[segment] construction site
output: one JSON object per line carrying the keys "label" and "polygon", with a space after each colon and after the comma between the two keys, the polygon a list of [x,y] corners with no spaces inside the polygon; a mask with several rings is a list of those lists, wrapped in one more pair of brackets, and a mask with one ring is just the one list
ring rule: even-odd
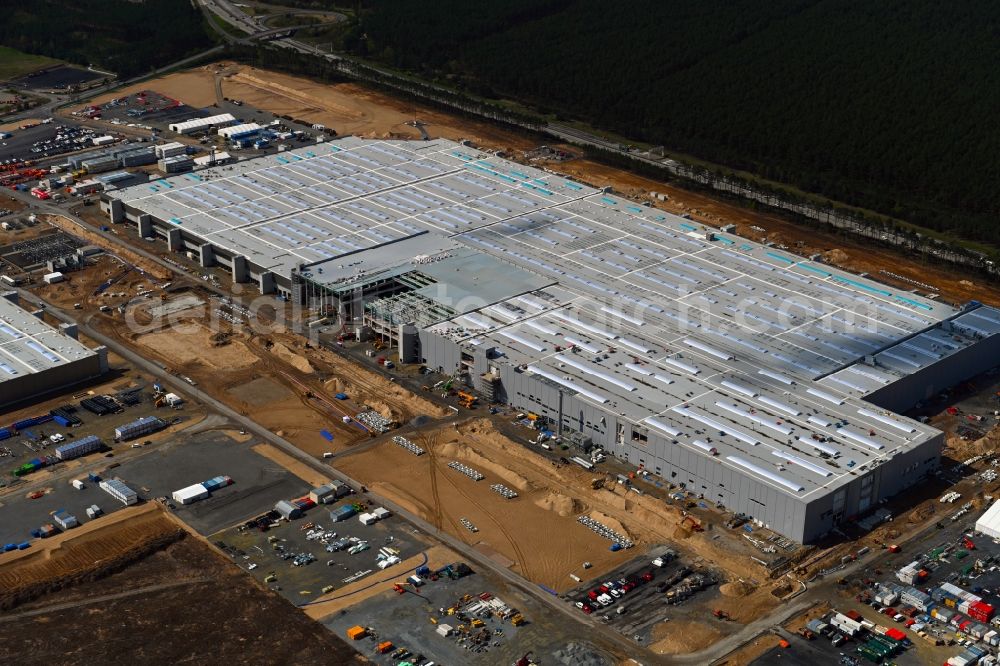
{"label": "construction site", "polygon": [[[814,663],[838,663],[840,650],[796,633],[796,619],[826,599],[843,612],[860,604],[865,579],[902,562],[889,545],[960,538],[974,518],[1000,494],[990,474],[1000,387],[994,374],[981,375],[1000,291],[856,244],[591,162],[563,146],[538,147],[530,138],[397,100],[353,84],[326,85],[225,63],[148,81],[91,103],[124,112],[148,98],[202,109],[224,98],[368,138],[419,139],[414,115],[432,135],[473,142],[330,140],[268,157],[266,174],[246,159],[233,169],[139,189],[164,201],[152,236],[138,224],[139,203],[109,226],[110,205],[69,208],[0,233],[6,269],[47,305],[49,325],[69,317],[81,323],[80,342],[110,345],[108,377],[4,414],[12,424],[94,397],[116,402],[123,412],[59,429],[79,439],[95,434],[115,460],[96,454],[10,479],[0,512],[23,511],[2,540],[18,545],[58,507],[81,516],[92,491],[68,485],[90,472],[130,484],[168,542],[110,575],[57,572],[83,582],[46,596],[22,582],[52,575],[33,571],[11,580],[5,648],[51,660],[86,648],[22,638],[92,602],[108,606],[86,617],[108,647],[126,635],[98,627],[108,611],[151,632],[128,588],[165,609],[155,617],[164,645],[148,657],[181,662],[196,646],[181,636],[193,627],[181,616],[195,594],[226,597],[227,613],[277,655],[358,653],[371,662],[618,664],[630,654],[646,663],[771,663],[804,654]],[[812,342],[775,330],[752,336],[740,327],[717,326],[726,303],[765,319],[786,295],[809,289],[796,316]],[[201,206],[197,198],[245,196],[248,216],[261,205],[233,175],[279,188],[264,198],[281,213],[282,222],[229,220],[215,229],[212,212],[241,206]],[[915,404],[865,407],[865,395],[911,395],[907,379],[954,356],[976,358]],[[704,324],[668,341],[663,282],[701,283],[680,299],[693,306],[706,293]],[[76,552],[86,529],[124,523],[135,507],[109,506],[108,516],[0,556],[0,574],[72,536]],[[862,298],[883,305],[872,333],[840,326],[822,336],[808,315],[836,317]],[[0,443],[12,470],[54,450],[49,425]],[[50,285],[38,278],[47,260],[89,245],[103,250]],[[171,491],[224,473],[234,483],[191,505],[170,505]],[[176,423],[135,442],[115,442],[114,428],[148,414]],[[836,529],[807,533],[809,502],[835,515],[838,484],[851,490]],[[319,159],[354,171],[326,178],[321,196],[281,182],[306,178]],[[547,274],[524,244],[578,242],[564,251],[559,276]],[[638,247],[641,234],[619,233],[641,223],[662,230],[663,264]],[[948,644],[897,654],[898,663],[939,663],[957,650]],[[582,307],[577,295],[618,288],[629,304]],[[252,266],[244,282],[226,252],[234,247],[276,263]],[[639,291],[613,279],[628,254],[641,258]],[[354,493],[329,504],[308,500],[312,491],[343,480]],[[442,304],[432,293],[442,283],[479,298]],[[941,454],[898,489],[890,479],[933,456]],[[188,191],[191,219],[169,207],[178,190]],[[339,298],[359,283],[375,290],[358,304]],[[743,477],[756,479],[765,493],[733,494]],[[289,620],[258,627],[252,606]],[[749,307],[722,292],[752,285]],[[219,635],[219,655],[238,655],[230,637]],[[493,222],[485,225],[449,216],[470,211]],[[358,520],[379,508],[392,515],[369,524]],[[221,240],[207,262],[202,235]],[[134,556],[129,544],[108,538],[108,548]],[[183,406],[166,405],[167,392],[183,397]],[[393,180],[387,193],[375,187],[376,177]],[[331,316],[346,308],[352,327]],[[573,178],[516,164],[522,160]],[[421,175],[441,187],[410,184]],[[288,194],[310,204],[298,212]],[[916,278],[934,289],[911,291]],[[371,191],[354,198],[348,184]]]}

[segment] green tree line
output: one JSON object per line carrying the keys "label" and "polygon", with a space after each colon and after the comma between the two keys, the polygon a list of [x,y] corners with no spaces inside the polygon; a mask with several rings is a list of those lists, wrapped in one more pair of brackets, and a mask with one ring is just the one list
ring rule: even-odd
{"label": "green tree line", "polygon": [[999,135],[995,129],[1000,103],[1000,3],[981,0],[953,3],[916,0],[773,0],[764,4],[755,0],[632,0],[625,4],[600,0],[506,0],[501,2],[370,0],[360,15],[356,39],[348,44],[356,53],[490,97],[510,97],[567,119],[576,119],[641,141],[752,173],[943,232],[1000,245]]}
{"label": "green tree line", "polygon": [[175,61],[211,46],[212,42],[206,31],[202,13],[188,0],[35,0],[27,2],[0,0],[4,15],[0,23],[0,44],[26,52],[45,55],[81,65],[91,65],[110,70],[124,77],[140,74]]}

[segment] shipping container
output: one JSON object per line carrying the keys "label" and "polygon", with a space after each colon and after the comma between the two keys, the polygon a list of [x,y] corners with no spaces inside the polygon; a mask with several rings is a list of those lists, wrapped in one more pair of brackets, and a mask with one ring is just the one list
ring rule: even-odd
{"label": "shipping container", "polygon": [[229,486],[233,483],[232,479],[228,476],[220,475],[203,482],[203,484],[209,492],[213,492],[221,488]]}
{"label": "shipping container", "polygon": [[334,510],[330,511],[330,517],[335,522],[339,522],[350,518],[356,515],[357,511],[353,506],[347,505]]}

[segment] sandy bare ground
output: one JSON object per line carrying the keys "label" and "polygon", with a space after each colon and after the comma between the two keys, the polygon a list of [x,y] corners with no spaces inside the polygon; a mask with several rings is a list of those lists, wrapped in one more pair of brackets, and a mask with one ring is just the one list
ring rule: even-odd
{"label": "sandy bare ground", "polygon": [[206,107],[214,104],[216,100],[211,74],[209,74],[206,82],[206,71],[199,67],[198,69],[184,71],[159,77],[102,95],[94,99],[90,104],[101,105],[115,98],[126,96],[146,90],[152,90],[196,108]]}
{"label": "sandy bare ground", "polygon": [[[445,531],[473,546],[502,563],[508,563],[525,578],[563,591],[576,584],[568,576],[574,572],[583,574],[583,560],[591,561],[598,573],[629,560],[633,554],[611,553],[610,544],[576,522],[576,516],[589,508],[562,493],[549,477],[552,467],[540,457],[524,459],[509,451],[499,456],[496,444],[468,436],[467,427],[457,430],[449,426],[429,430],[412,439],[429,452],[420,458],[389,441],[338,461],[338,468]],[[485,474],[487,479],[477,482],[446,466],[455,459]],[[516,490],[520,496],[513,500],[505,500],[488,486],[499,482]],[[470,521],[480,530],[474,534],[461,524],[462,517]]]}
{"label": "sandy bare ground", "polygon": [[[763,571],[749,559],[742,543],[728,535],[715,540],[711,531],[680,538],[675,535],[681,511],[647,495],[625,494],[620,485],[605,482],[605,488],[591,489],[593,475],[576,466],[558,466],[497,432],[486,418],[427,429],[410,438],[428,452],[419,457],[390,442],[338,459],[338,468],[441,529],[471,545],[530,580],[563,592],[575,586],[570,574],[592,579],[634,557],[637,552],[611,553],[610,543],[578,524],[576,518],[583,513],[632,538],[640,551],[655,543],[672,543],[688,561],[725,571],[731,583],[724,586],[725,594],[713,604],[731,614],[736,622],[747,622],[774,608],[780,601],[770,592],[777,582],[739,584],[738,579],[763,580]],[[709,643],[723,631],[717,627],[704,634],[702,643],[685,646],[673,643],[674,622],[657,629],[665,642],[657,648],[664,653],[689,652]],[[479,483],[446,466],[456,460],[486,475]],[[498,482],[520,493],[517,499],[507,501],[488,487]],[[480,530],[473,534],[460,522],[465,517]],[[593,563],[592,570],[583,570],[583,560]]]}
{"label": "sandy bare ground", "polygon": [[703,649],[713,644],[722,637],[722,632],[707,623],[690,620],[676,620],[671,622],[658,625],[654,628],[652,638],[654,642],[649,645],[649,649],[658,654],[670,655],[675,654],[685,654]]}
{"label": "sandy bare ground", "polygon": [[0,123],[0,131],[12,131],[17,130],[22,126],[28,124],[38,124],[42,122],[42,119],[38,118],[31,118],[29,119],[22,119],[5,123]]}
{"label": "sandy bare ground", "polygon": [[234,341],[219,347],[213,347],[210,339],[213,334],[208,328],[195,324],[186,324],[174,327],[170,330],[144,334],[137,339],[138,343],[154,352],[166,362],[174,364],[184,364],[197,363],[215,369],[238,369],[251,366],[256,362],[256,358],[242,342]]}

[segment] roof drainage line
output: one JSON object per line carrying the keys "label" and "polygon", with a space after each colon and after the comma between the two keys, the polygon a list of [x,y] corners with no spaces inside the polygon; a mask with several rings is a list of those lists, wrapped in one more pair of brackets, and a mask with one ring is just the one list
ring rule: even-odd
{"label": "roof drainage line", "polygon": [[[813,381],[819,381],[831,375],[835,374],[861,362],[868,356],[876,356],[894,347],[902,344],[939,327],[945,322],[950,322],[983,306],[982,304],[974,301],[967,304],[965,308],[939,321],[933,323],[915,332],[887,343],[876,349],[841,365],[827,372],[813,378]],[[884,386],[874,390],[881,390]],[[892,381],[889,385],[896,382]]]}
{"label": "roof drainage line", "polygon": [[300,269],[305,270],[323,263],[360,253],[378,249],[400,242],[410,240],[417,237],[429,234],[429,230],[422,230],[411,235],[393,239],[368,247],[359,248],[337,255],[331,257],[318,260],[310,263],[300,264]]}
{"label": "roof drainage line", "polygon": [[[407,187],[431,181],[464,172],[461,168],[455,169],[416,180],[393,185],[361,194],[330,202],[301,209],[296,211],[283,213],[231,228],[237,230],[242,230],[294,215],[302,214],[364,199],[371,196],[395,191]],[[327,182],[319,181],[316,185],[329,184],[336,186],[336,181]],[[255,171],[250,171],[245,173],[253,173],[264,170],[260,169]],[[262,198],[270,198],[276,195],[272,194]],[[199,213],[207,212],[191,208]],[[299,188],[294,188],[291,192],[297,192]],[[241,202],[231,205],[238,206]],[[462,205],[459,201],[455,205]],[[266,178],[265,174],[260,175]],[[230,207],[226,206],[223,210]]]}

